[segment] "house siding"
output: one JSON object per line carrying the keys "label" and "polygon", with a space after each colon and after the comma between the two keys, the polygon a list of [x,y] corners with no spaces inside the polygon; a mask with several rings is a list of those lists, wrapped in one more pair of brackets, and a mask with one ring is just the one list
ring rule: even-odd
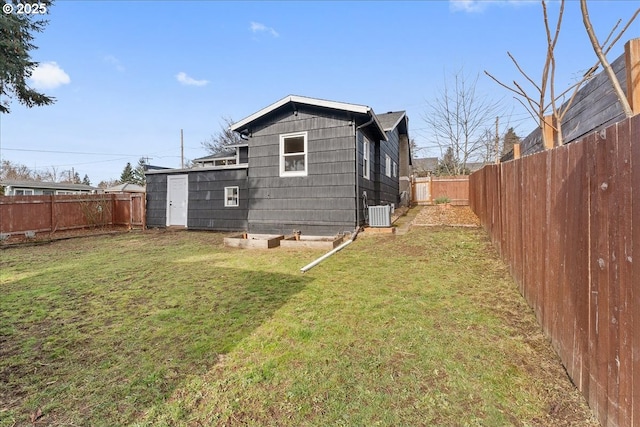
{"label": "house siding", "polygon": [[[354,129],[346,115],[328,113],[320,109],[305,108],[301,106],[296,115],[290,110],[279,112],[269,122],[255,128],[250,142],[248,187],[250,203],[248,217],[248,232],[290,234],[294,229],[308,235],[331,235],[354,230],[356,222],[354,206],[355,178]],[[307,131],[307,176],[289,177],[279,177],[279,153],[280,135]]]}
{"label": "house siding", "polygon": [[167,180],[168,174],[148,174],[146,177],[146,190],[147,206],[146,204],[147,227],[155,228],[156,227],[166,227],[167,193]]}
{"label": "house siding", "polygon": [[[399,148],[400,140],[398,130],[394,129],[395,130],[386,132],[388,141],[380,141],[380,156],[378,160],[380,164],[379,187],[379,204],[385,205],[390,204],[398,205],[399,199],[399,176],[398,178]],[[391,160],[391,166],[390,177],[386,173],[386,158],[387,154]],[[396,177],[393,176],[393,164],[396,163]]]}
{"label": "house siding", "polygon": [[[188,199],[187,228],[194,229],[228,231],[242,231],[247,229],[247,209],[248,205],[247,182],[247,169],[238,169],[199,171],[195,169],[188,172]],[[167,210],[167,178],[170,174],[147,174],[147,227],[165,227]],[[224,207],[224,188],[237,186],[239,190],[239,207]]]}
{"label": "house siding", "polygon": [[[229,231],[241,231],[247,229],[247,213],[248,205],[247,182],[247,169],[233,169],[231,170],[219,170],[195,172],[189,172],[188,211],[187,228],[192,229],[199,229]],[[224,206],[225,196],[225,187],[239,187],[239,198],[237,207],[228,207]]]}

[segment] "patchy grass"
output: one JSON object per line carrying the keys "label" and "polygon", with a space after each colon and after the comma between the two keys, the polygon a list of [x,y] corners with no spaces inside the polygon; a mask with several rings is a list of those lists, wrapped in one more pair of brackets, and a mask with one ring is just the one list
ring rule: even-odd
{"label": "patchy grass", "polygon": [[222,235],[213,233],[143,233],[62,241],[51,245],[3,250],[0,255],[0,426],[29,425],[31,417],[50,425],[433,425],[567,425],[597,425],[568,379],[504,268],[480,229],[416,229],[403,236],[366,236],[303,275],[298,269],[324,252],[315,250],[242,250],[222,248]]}

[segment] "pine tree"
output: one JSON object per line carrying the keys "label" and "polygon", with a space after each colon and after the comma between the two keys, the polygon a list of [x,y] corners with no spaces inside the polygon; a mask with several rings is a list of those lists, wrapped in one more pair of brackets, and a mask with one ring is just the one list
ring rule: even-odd
{"label": "pine tree", "polygon": [[136,167],[133,171],[133,183],[134,183],[141,186],[145,186],[146,184],[146,180],[145,173],[146,163],[145,158],[140,158]]}
{"label": "pine tree", "polygon": [[87,174],[85,174],[82,180],[82,184],[87,185],[89,185],[90,187],[91,183],[90,180]]}
{"label": "pine tree", "polygon": [[128,183],[135,183],[134,172],[133,174],[133,169],[130,162],[127,162],[127,163],[122,172],[119,180],[121,184]]}
{"label": "pine tree", "polygon": [[[38,63],[31,60],[30,52],[37,47],[32,43],[35,33],[42,32],[49,21],[41,19],[35,14],[0,13],[0,99],[0,113],[9,113],[9,100],[15,97],[20,103],[28,107],[48,105],[53,103],[55,99],[31,89],[27,83]],[[51,5],[50,1],[40,1],[38,10],[47,11]],[[12,5],[16,3],[3,0],[0,4],[4,5]]]}
{"label": "pine tree", "polygon": [[508,129],[508,130],[503,139],[503,145],[502,154],[503,156],[513,150],[514,143],[520,143],[521,139],[517,135],[512,127]]}

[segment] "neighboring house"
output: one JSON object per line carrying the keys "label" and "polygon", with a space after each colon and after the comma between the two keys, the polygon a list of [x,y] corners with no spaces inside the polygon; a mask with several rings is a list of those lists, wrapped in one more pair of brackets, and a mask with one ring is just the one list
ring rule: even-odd
{"label": "neighboring house", "polygon": [[433,174],[436,172],[438,165],[438,157],[429,157],[427,158],[419,158],[413,159],[413,171],[415,176],[421,177],[425,177]]}
{"label": "neighboring house", "polygon": [[[413,172],[416,177],[426,177],[435,174],[438,168],[439,160],[437,157],[430,157],[424,158],[413,159]],[[482,162],[468,162],[466,165],[467,168],[471,173],[482,168],[486,163]]]}
{"label": "neighboring house", "polygon": [[147,171],[147,225],[151,227],[182,226],[193,229],[232,230],[245,230],[251,233],[289,234],[297,230],[306,235],[332,235],[351,231],[365,223],[368,205],[400,204],[400,176],[410,176],[410,158],[407,115],[402,111],[377,115],[367,106],[290,95],[232,125],[230,129],[239,133],[246,143],[230,146],[227,152],[194,160],[194,168]]}
{"label": "neighboring house", "polygon": [[145,187],[135,184],[129,183],[120,184],[115,186],[104,189],[104,193],[145,193],[146,190]]}
{"label": "neighboring house", "polygon": [[0,184],[3,188],[3,193],[5,196],[20,195],[58,195],[81,194],[95,193],[98,190],[94,187],[82,184],[61,183],[51,182],[8,180],[0,182]]}

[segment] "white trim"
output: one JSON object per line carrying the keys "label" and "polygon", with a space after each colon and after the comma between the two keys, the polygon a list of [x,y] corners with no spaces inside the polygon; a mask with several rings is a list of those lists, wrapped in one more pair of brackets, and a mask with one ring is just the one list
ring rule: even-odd
{"label": "white trim", "polygon": [[385,174],[387,177],[391,177],[392,176],[391,165],[391,157],[387,154],[385,154]]}
{"label": "white trim", "polygon": [[251,122],[290,102],[304,104],[341,110],[364,114],[367,114],[372,111],[370,107],[361,105],[344,103],[293,95],[289,95],[249,116],[242,120],[231,125],[229,129],[233,131],[236,131]]}
{"label": "white trim", "polygon": [[[281,134],[279,138],[279,177],[308,176],[308,134],[305,130],[305,132],[300,132],[285,134]],[[304,149],[302,153],[304,156],[304,170],[300,171],[285,171],[285,162],[284,160],[287,155],[284,154],[285,139],[290,138],[298,138],[303,137]],[[296,155],[301,155],[299,154],[293,154]]]}
{"label": "white trim", "polygon": [[[239,205],[240,198],[239,197],[239,187],[237,186],[227,186],[229,187],[224,187],[224,206],[227,207],[238,207]],[[235,190],[235,204],[231,204],[229,200],[230,198],[228,192],[230,190]],[[231,195],[231,199],[233,199],[233,192]]]}
{"label": "white trim", "polygon": [[370,150],[371,146],[370,142],[367,137],[363,133],[363,178],[369,180],[370,180],[371,161]]}
{"label": "white trim", "polygon": [[[179,174],[174,175],[167,175],[167,185],[166,189],[167,193],[166,208],[166,225],[169,226],[175,226],[175,225],[187,227],[188,223],[188,203],[189,199],[188,194],[189,194],[188,183],[188,174]],[[179,180],[184,178],[184,203],[185,201],[184,209],[184,223],[174,223],[170,215],[172,206],[170,197],[171,193],[171,180]]]}

